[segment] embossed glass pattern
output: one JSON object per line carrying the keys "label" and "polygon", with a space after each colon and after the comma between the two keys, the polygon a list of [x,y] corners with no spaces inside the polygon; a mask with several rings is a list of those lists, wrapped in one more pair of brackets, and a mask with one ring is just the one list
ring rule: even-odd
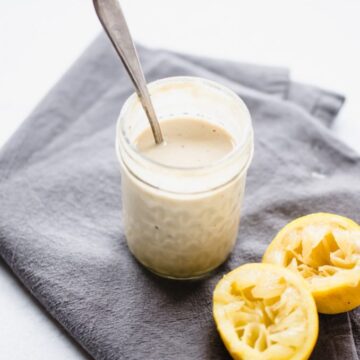
{"label": "embossed glass pattern", "polygon": [[137,151],[133,143],[136,137],[149,125],[136,95],[132,95],[125,104],[118,119],[116,146],[122,174],[122,183],[123,221],[127,242],[130,250],[140,263],[161,276],[186,279],[203,276],[224,262],[230,253],[236,241],[245,186],[246,172],[251,160],[253,151],[253,135],[250,115],[244,103],[235,93],[216,83],[203,79],[188,77],[176,77],[159,80],[148,85],[154,106],[160,121],[185,116],[201,118],[222,127],[232,135],[235,143],[233,151],[223,159],[203,167],[184,168],[162,165],[145,157]]}

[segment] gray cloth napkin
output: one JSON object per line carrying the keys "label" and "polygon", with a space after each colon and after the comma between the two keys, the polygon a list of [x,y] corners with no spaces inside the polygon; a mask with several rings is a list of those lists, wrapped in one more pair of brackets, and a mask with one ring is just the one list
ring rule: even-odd
{"label": "gray cloth napkin", "polygon": [[[235,90],[246,102],[251,112],[255,131],[255,156],[248,174],[246,194],[237,244],[229,260],[211,277],[199,282],[173,282],[158,278],[141,267],[128,252],[122,228],[121,213],[120,175],[114,147],[115,123],[122,104],[132,91],[131,85],[107,39],[101,35],[41,103],[2,150],[0,156],[0,254],[16,275],[52,316],[96,359],[166,360],[179,359],[225,359],[229,357],[216,331],[211,313],[213,288],[223,274],[244,263],[259,261],[267,245],[282,226],[295,217],[318,211],[334,212],[360,221],[360,157],[335,138],[328,128],[342,104],[343,97],[313,87],[291,82],[286,70],[200,58],[163,51],[139,49],[148,80],[177,75],[195,75],[215,80]],[[357,359],[360,351],[360,311],[333,316],[321,316],[321,332],[312,359],[343,360]]]}

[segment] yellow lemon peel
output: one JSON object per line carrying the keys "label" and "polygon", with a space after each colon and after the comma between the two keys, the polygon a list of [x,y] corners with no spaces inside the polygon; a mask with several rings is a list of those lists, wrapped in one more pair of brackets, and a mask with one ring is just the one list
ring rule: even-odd
{"label": "yellow lemon peel", "polygon": [[254,263],[241,266],[227,274],[221,279],[214,290],[213,299],[213,313],[217,328],[227,349],[234,359],[251,360],[284,360],[288,359],[297,360],[308,359],[316,342],[318,334],[318,316],[314,300],[306,283],[302,277],[282,267],[269,264],[258,264]]}
{"label": "yellow lemon peel", "polygon": [[276,236],[267,249],[263,257],[263,262],[275,264],[285,267],[299,274],[307,281],[316,302],[319,313],[334,314],[351,310],[360,305],[360,226],[352,220],[338,215],[326,213],[316,213],[299,218],[286,225]]}

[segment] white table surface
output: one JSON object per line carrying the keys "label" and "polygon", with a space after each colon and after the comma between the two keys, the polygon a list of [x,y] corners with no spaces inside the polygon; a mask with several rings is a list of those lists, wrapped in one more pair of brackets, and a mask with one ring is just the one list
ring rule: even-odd
{"label": "white table surface", "polygon": [[[355,149],[360,151],[360,20],[360,2],[356,0],[219,0],[123,0],[122,4],[134,37],[145,45],[160,47],[242,61],[290,67],[294,79],[333,89],[346,95],[347,102],[333,128],[337,135]],[[91,0],[65,0],[59,1],[37,0],[0,0],[0,147],[7,140],[34,107],[85,48],[101,29],[93,9]],[[79,348],[46,314],[0,261],[0,358],[14,360],[83,359],[87,357]]]}

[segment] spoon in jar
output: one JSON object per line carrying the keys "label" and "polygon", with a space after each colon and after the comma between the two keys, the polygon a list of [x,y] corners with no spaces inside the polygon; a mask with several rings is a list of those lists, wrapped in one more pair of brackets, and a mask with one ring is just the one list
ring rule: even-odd
{"label": "spoon in jar", "polygon": [[93,0],[95,10],[100,21],[122,62],[132,81],[143,108],[149,121],[156,144],[159,144],[163,142],[163,138],[161,130],[147,87],[145,78],[137,53],[134,43],[129,30],[123,13],[117,0]]}

